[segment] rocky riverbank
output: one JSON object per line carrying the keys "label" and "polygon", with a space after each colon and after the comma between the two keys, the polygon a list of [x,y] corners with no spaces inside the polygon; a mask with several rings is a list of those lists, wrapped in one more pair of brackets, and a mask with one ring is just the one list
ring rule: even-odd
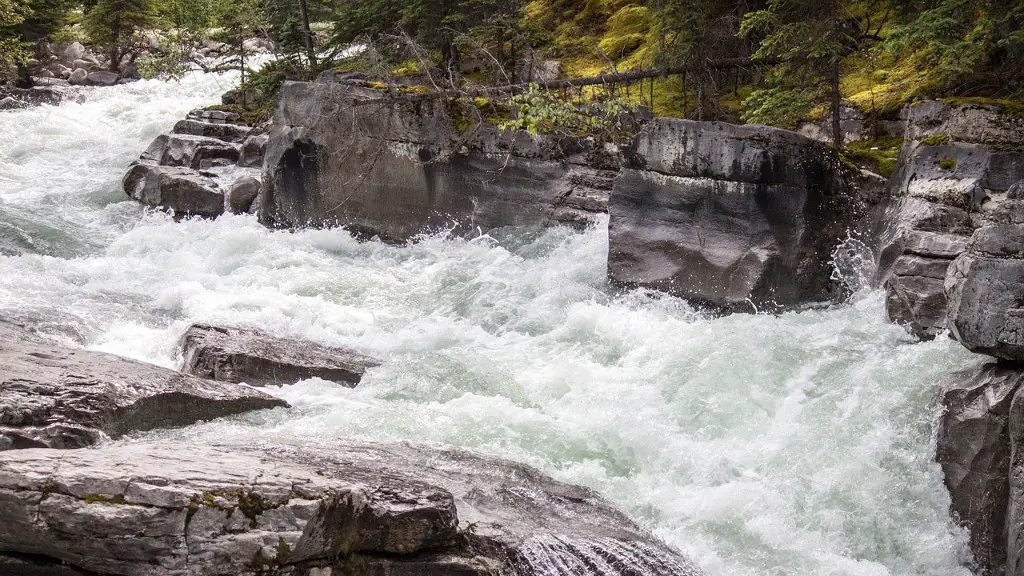
{"label": "rocky riverbank", "polygon": [[287,409],[286,403],[233,380],[286,384],[305,377],[329,378],[354,386],[361,372],[380,363],[353,352],[236,328],[192,327],[182,340],[188,371],[218,378],[216,382],[114,356],[60,346],[22,324],[0,323],[0,485],[0,574],[40,575],[183,575],[464,574],[627,574],[698,576],[703,573],[693,562],[652,537],[590,490],[555,482],[529,467],[463,452],[411,445],[348,441],[311,445],[202,445],[155,441],[110,443],[110,439],[140,431],[177,426],[258,409]]}
{"label": "rocky riverbank", "polygon": [[[889,318],[923,339],[949,331],[970,350],[994,356],[999,361],[943,391],[937,455],[951,493],[954,518],[968,528],[979,567],[1014,574],[1021,563],[1019,483],[1011,463],[1018,459],[1015,417],[1024,339],[1020,337],[1024,250],[1024,198],[1018,181],[1024,180],[1024,125],[991,106],[924,102],[907,109],[906,142],[895,173],[889,180],[836,163],[825,146],[793,133],[771,128],[653,119],[624,147],[596,146],[592,140],[503,132],[488,124],[460,132],[447,108],[430,100],[415,106],[387,100],[382,91],[328,78],[314,83],[286,83],[272,121],[258,144],[246,127],[213,130],[208,119],[191,118],[187,135],[160,137],[124,180],[131,196],[182,215],[216,216],[224,211],[225,199],[209,169],[259,163],[243,159],[243,147],[266,148],[257,200],[250,206],[262,222],[272,227],[343,226],[363,235],[400,243],[439,229],[467,236],[506,226],[537,228],[558,224],[587,225],[597,213],[609,212],[609,277],[617,283],[656,288],[724,311],[780,309],[842,299],[842,287],[833,273],[833,251],[845,238],[858,235],[879,249],[876,282],[887,290]],[[208,209],[197,199],[211,197]]]}

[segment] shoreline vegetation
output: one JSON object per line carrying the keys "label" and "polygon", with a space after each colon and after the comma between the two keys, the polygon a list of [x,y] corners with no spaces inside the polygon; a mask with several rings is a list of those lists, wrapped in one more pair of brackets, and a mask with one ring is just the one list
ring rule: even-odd
{"label": "shoreline vegetation", "polygon": [[[124,79],[147,77],[175,79],[197,65],[207,70],[241,69],[242,83],[218,108],[235,112],[250,122],[266,121],[284,80],[311,80],[328,71],[408,101],[444,97],[465,113],[465,122],[482,121],[544,133],[592,133],[600,139],[621,113],[640,110],[654,116],[760,124],[796,130],[846,150],[848,160],[886,176],[892,171],[901,110],[918,99],[939,99],[999,108],[1012,115],[1024,108],[1024,12],[1024,5],[1006,0],[772,0],[741,4],[724,0],[511,0],[416,0],[405,4],[382,0],[53,0],[0,0],[0,80],[25,88],[40,78],[70,76],[79,60],[67,62],[66,71],[47,65],[72,42],[81,42],[95,57],[85,60]],[[271,51],[277,59],[257,71],[249,67],[257,51]]]}

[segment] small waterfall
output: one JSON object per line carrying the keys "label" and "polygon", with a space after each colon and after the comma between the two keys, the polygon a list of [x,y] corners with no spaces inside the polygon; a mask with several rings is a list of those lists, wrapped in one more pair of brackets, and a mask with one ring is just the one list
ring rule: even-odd
{"label": "small waterfall", "polygon": [[693,563],[680,556],[676,556],[642,542],[632,541],[626,542],[612,538],[582,538],[578,539],[552,535],[541,535],[533,538],[520,547],[516,571],[520,576],[703,576],[703,572]]}

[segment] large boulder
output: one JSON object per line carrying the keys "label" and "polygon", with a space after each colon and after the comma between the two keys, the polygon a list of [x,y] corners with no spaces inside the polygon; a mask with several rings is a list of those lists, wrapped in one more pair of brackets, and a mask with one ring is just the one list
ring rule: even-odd
{"label": "large boulder", "polygon": [[56,52],[62,62],[73,63],[74,61],[83,59],[89,55],[85,47],[79,42],[75,41],[59,48]]}
{"label": "large boulder", "polygon": [[255,386],[292,384],[302,379],[319,378],[352,387],[358,384],[366,370],[379,365],[379,361],[346,348],[327,346],[305,340],[277,337],[257,329],[236,327],[219,327],[201,324],[190,326],[182,337],[181,347],[184,358],[184,371],[190,374],[221,381],[242,382]]}
{"label": "large boulder", "polygon": [[235,164],[239,157],[239,146],[215,138],[184,134],[165,134],[157,137],[144,152],[141,157],[142,161],[166,166],[183,166],[198,170],[206,169],[216,166],[226,166]]}
{"label": "large boulder", "polygon": [[667,119],[658,119],[648,125],[624,152],[624,166],[614,186],[609,207],[609,274],[612,280],[623,284],[650,287],[725,309],[745,309],[791,305],[828,300],[837,295],[839,287],[831,278],[830,260],[833,249],[846,235],[864,209],[846,180],[856,175],[835,172],[825,146],[795,133],[775,128]]}
{"label": "large boulder", "polygon": [[262,409],[287,406],[285,402],[248,387],[230,383],[218,383],[113,355],[65,347],[32,335],[6,323],[0,325],[0,450],[40,447],[57,448],[78,448],[97,443],[105,436],[114,438],[133,432],[186,425],[199,421]]}
{"label": "large boulder", "polygon": [[941,397],[942,411],[937,430],[936,461],[941,465],[951,498],[951,510],[958,522],[969,530],[971,547],[977,563],[986,570],[1000,571],[1006,562],[1006,535],[1005,526],[1009,494],[1010,452],[1009,414],[1014,395],[1024,381],[1024,373],[990,364],[944,390]]}
{"label": "large boulder", "polygon": [[222,122],[210,122],[186,118],[176,123],[171,131],[176,134],[185,134],[213,138],[226,142],[239,143],[243,142],[252,130],[249,126]]}
{"label": "large boulder", "polygon": [[87,84],[95,86],[112,86],[116,84],[120,78],[118,73],[109,71],[95,71],[89,73],[86,79]]}
{"label": "large boulder", "polygon": [[457,129],[448,106],[444,101],[420,101],[414,106],[387,97],[387,92],[334,82],[286,82],[279,95],[264,164],[263,186],[259,200],[261,222],[276,227],[344,225],[354,231],[392,241],[405,241],[423,233],[447,230],[457,234],[474,234],[505,226],[536,228],[557,224],[587,225],[604,209],[612,176],[603,167],[617,168],[615,161],[601,163],[609,155],[585,139],[529,135],[525,132],[502,131],[487,123],[472,125],[463,132]]}
{"label": "large boulder", "polygon": [[525,466],[454,450],[348,441],[337,441],[304,447],[159,443],[124,444],[67,453],[31,449],[0,456],[0,551],[52,562],[52,575],[60,574],[61,562],[91,574],[148,576],[365,575],[475,576],[487,574],[700,576],[702,572],[694,563],[646,533],[588,489],[558,483]]}
{"label": "large boulder", "polygon": [[151,206],[168,209],[178,216],[189,216],[193,215],[213,218],[224,212],[224,194],[219,191],[215,182],[211,178],[184,167],[161,166],[144,163],[138,163],[131,167],[123,179],[123,188],[128,195],[135,200]]}
{"label": "large boulder", "polygon": [[1013,183],[1024,177],[1024,132],[1005,129],[1017,122],[1012,116],[992,107],[967,104],[958,106],[936,101],[917,103],[907,109],[906,141],[896,171],[890,180],[890,196],[894,199],[887,216],[888,226],[879,236],[878,279],[887,289],[887,311],[891,320],[905,326],[920,338],[932,338],[948,328],[942,270],[947,269],[964,249],[973,231],[984,222]]}
{"label": "large boulder", "polygon": [[946,277],[949,327],[954,337],[971,351],[990,355],[1006,360],[1017,362],[1024,361],[1024,225],[1012,224],[999,224],[982,227],[975,232],[965,252],[955,260]]}

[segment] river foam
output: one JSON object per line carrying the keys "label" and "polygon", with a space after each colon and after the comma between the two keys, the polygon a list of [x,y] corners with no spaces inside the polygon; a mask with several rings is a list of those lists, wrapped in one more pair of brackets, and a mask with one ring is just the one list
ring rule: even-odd
{"label": "river foam", "polygon": [[917,344],[884,319],[882,294],[862,293],[848,306],[783,314],[709,318],[677,299],[642,290],[617,292],[605,284],[606,223],[581,233],[560,228],[530,235],[505,230],[469,240],[433,235],[407,247],[358,242],[342,230],[269,231],[248,215],[178,222],[125,200],[119,181],[128,163],[190,108],[215,101],[235,77],[195,74],[180,84],[145,82],[87,92],[83,102],[0,114],[0,250],[20,255],[0,255],[0,316],[31,317],[68,342],[176,368],[176,341],[191,321],[247,323],[285,334],[345,345],[385,360],[353,390],[313,379],[270,391],[293,403],[295,409],[258,413],[155,435],[187,439],[226,438],[312,443],[339,436],[434,442],[461,446],[530,463],[560,479],[594,487],[669,542],[695,557],[712,575],[967,575],[965,535],[952,525],[931,438],[937,392],[950,373],[979,363],[949,339]]}

